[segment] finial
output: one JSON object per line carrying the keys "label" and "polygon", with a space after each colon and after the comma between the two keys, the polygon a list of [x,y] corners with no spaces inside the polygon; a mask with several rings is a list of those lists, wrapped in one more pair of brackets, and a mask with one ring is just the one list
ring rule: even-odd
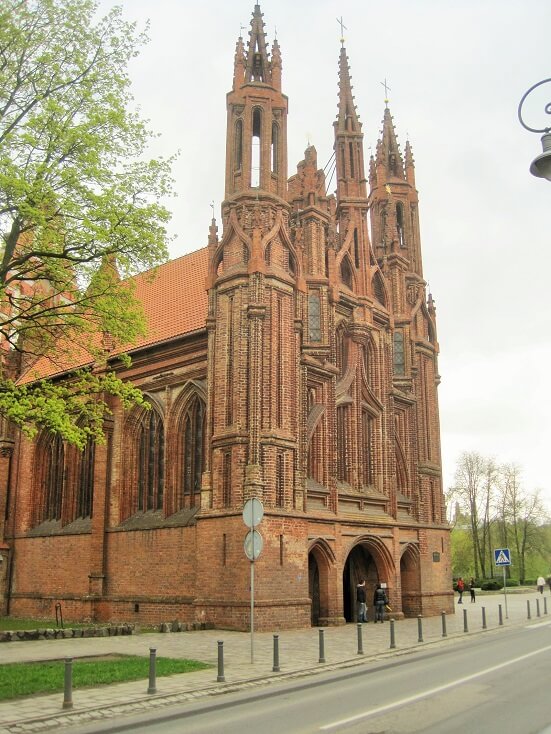
{"label": "finial", "polygon": [[385,91],[385,100],[384,98],[385,105],[388,109],[389,98],[388,100],[388,92],[392,90],[391,89],[388,85],[387,83],[386,76],[384,82],[380,82],[380,84],[384,87]]}
{"label": "finial", "polygon": [[212,212],[212,219],[214,219],[214,201],[211,201],[210,205]]}
{"label": "finial", "polygon": [[277,41],[277,27],[274,27],[274,41]]}
{"label": "finial", "polygon": [[345,47],[344,46],[345,41],[344,36],[344,30],[347,30],[347,27],[344,25],[342,15],[340,19],[338,18],[336,19],[341,29],[341,39],[340,37],[341,46]]}

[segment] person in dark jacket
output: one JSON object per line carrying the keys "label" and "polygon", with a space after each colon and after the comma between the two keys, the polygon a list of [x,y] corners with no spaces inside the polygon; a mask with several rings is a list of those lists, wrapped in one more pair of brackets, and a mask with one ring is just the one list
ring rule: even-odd
{"label": "person in dark jacket", "polygon": [[384,622],[384,615],[385,605],[388,604],[388,600],[385,591],[381,586],[382,585],[378,583],[374,593],[374,597],[373,601],[375,609],[375,624],[378,620],[382,623]]}
{"label": "person in dark jacket", "polygon": [[368,622],[367,615],[366,595],[365,584],[365,580],[362,579],[357,585],[356,590],[356,597],[358,609],[358,622]]}
{"label": "person in dark jacket", "polygon": [[471,603],[476,601],[475,584],[475,580],[472,576],[469,583],[469,584],[470,597]]}

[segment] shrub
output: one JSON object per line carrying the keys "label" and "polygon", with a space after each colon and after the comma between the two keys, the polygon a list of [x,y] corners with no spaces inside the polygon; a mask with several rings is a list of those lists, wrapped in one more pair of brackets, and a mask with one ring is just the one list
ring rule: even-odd
{"label": "shrub", "polygon": [[481,590],[490,591],[495,591],[499,590],[503,588],[503,582],[494,579],[492,580],[484,581],[481,585]]}

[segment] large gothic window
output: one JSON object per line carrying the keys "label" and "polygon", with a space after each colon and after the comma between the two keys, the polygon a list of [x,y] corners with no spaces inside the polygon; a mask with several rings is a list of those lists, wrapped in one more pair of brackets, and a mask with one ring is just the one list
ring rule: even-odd
{"label": "large gothic window", "polygon": [[255,107],[252,114],[252,138],[251,161],[251,187],[255,188],[260,186],[261,154],[261,140],[262,118],[261,108]]}
{"label": "large gothic window", "polygon": [[138,436],[137,491],[138,511],[158,510],[162,509],[163,503],[164,481],[164,428],[162,419],[155,409],[151,409],[144,416],[139,427]]}
{"label": "large gothic window", "polygon": [[185,503],[193,506],[197,503],[196,499],[200,492],[202,474],[204,467],[205,414],[205,407],[203,402],[198,396],[194,396],[188,404],[184,414],[182,435],[183,445],[183,484],[184,496],[189,496],[189,500]]}
{"label": "large gothic window", "polygon": [[308,316],[309,338],[309,342],[317,342],[321,341],[321,312],[320,293],[317,291],[311,291],[308,298]]}
{"label": "large gothic window", "polygon": [[39,484],[40,497],[37,509],[36,524],[46,521],[52,521],[61,520],[64,485],[65,454],[63,442],[59,435],[45,434],[37,449],[37,477]]}
{"label": "large gothic window", "polygon": [[403,206],[399,201],[396,205],[396,222],[398,243],[401,248],[405,248],[406,246],[404,232],[404,221]]}

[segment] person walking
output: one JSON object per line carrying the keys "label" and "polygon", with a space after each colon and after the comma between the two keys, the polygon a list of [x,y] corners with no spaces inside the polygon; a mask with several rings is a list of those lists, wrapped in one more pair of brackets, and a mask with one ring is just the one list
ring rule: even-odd
{"label": "person walking", "polygon": [[543,594],[544,589],[545,585],[545,579],[540,575],[537,580],[537,587],[540,594]]}
{"label": "person walking", "polygon": [[385,607],[388,603],[388,600],[385,591],[380,584],[378,583],[374,593],[374,597],[373,601],[375,609],[375,623],[379,621],[382,623],[384,622],[384,611]]}
{"label": "person walking", "polygon": [[365,586],[365,580],[363,579],[356,585],[356,598],[358,610],[358,622],[368,622],[367,615],[366,593]]}
{"label": "person walking", "polygon": [[458,604],[463,604],[462,599],[463,593],[465,586],[462,577],[459,577],[457,581],[457,590],[459,594]]}
{"label": "person walking", "polygon": [[472,576],[469,583],[470,599],[471,603],[475,602],[476,601],[475,588],[475,580]]}

